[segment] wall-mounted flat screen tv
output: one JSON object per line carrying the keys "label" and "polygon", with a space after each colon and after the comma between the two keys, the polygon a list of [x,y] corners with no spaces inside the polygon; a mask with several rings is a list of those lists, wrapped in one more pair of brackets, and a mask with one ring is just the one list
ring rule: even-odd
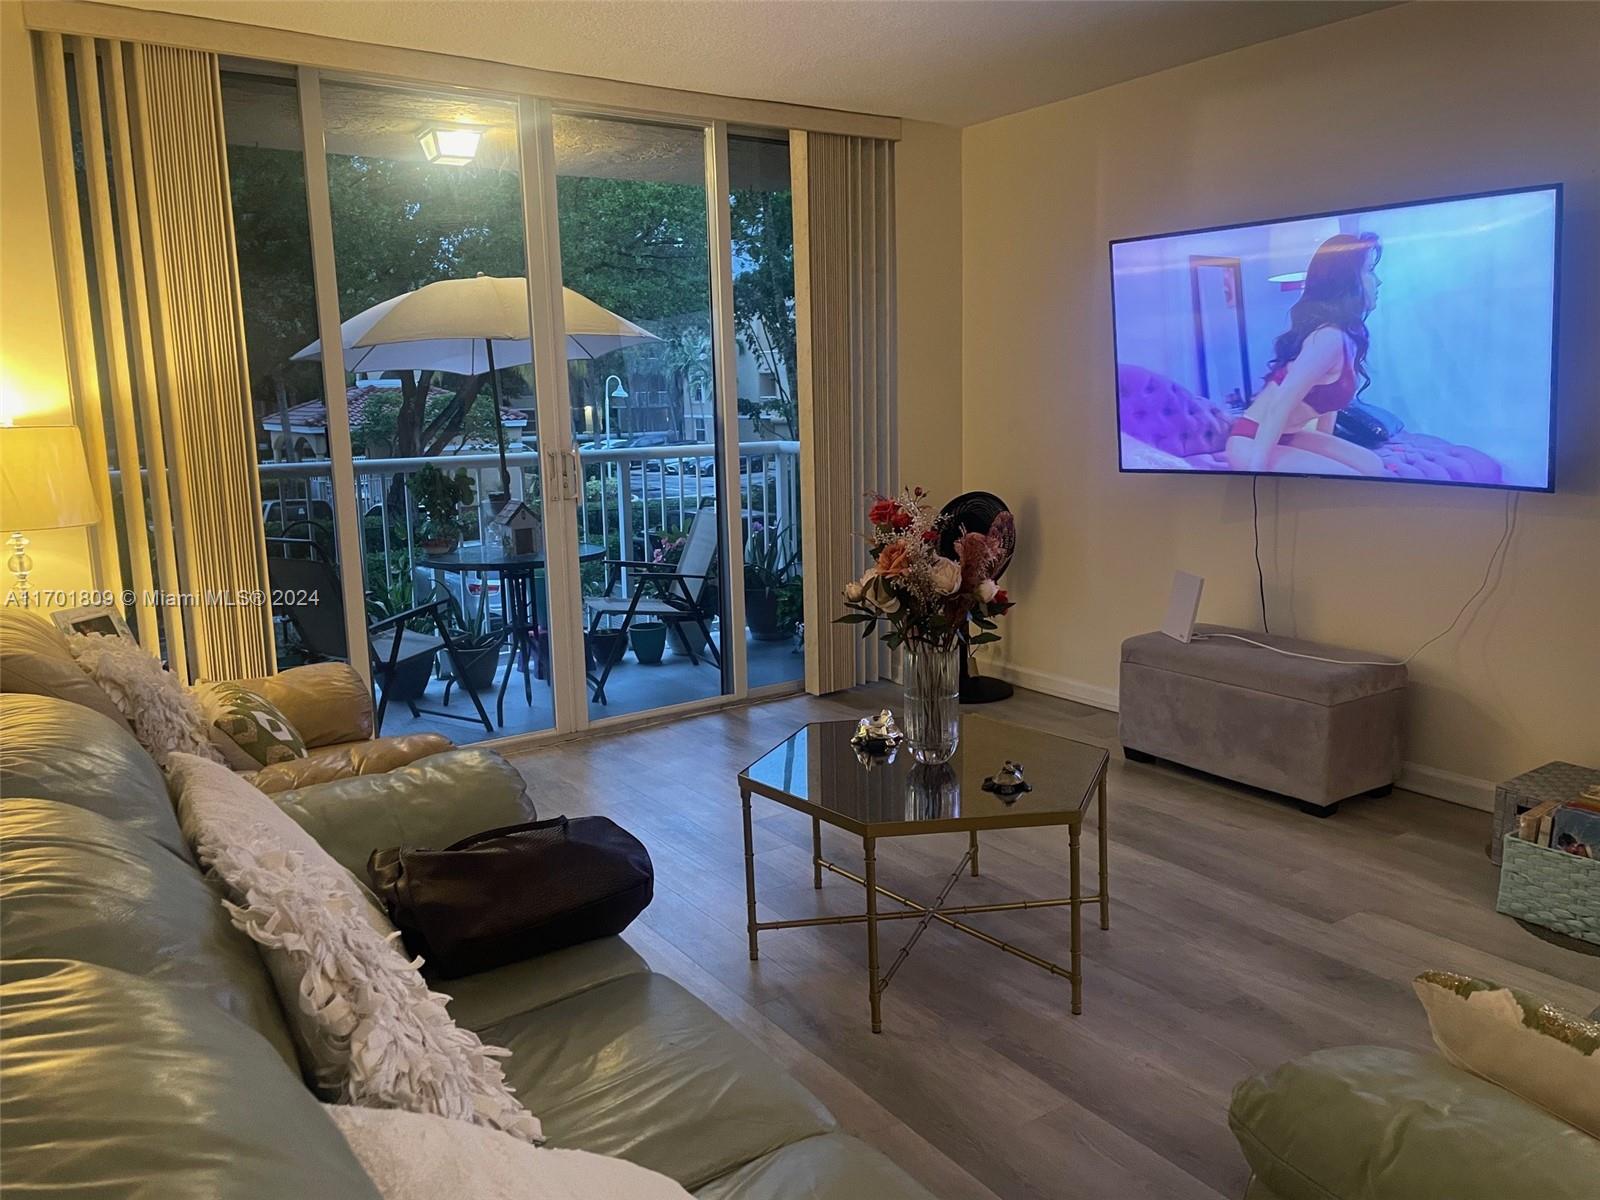
{"label": "wall-mounted flat screen tv", "polygon": [[1120,469],[1127,472],[1203,472],[1363,478],[1545,491],[1553,490],[1556,305],[1561,204],[1560,184],[1114,241],[1111,245]]}

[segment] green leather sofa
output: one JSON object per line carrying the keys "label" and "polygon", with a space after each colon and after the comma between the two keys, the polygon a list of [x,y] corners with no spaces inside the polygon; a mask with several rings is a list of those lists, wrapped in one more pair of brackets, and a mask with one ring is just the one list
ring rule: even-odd
{"label": "green leather sofa", "polygon": [[1318,1051],[1241,1082],[1235,1091],[1228,1120],[1253,1173],[1245,1200],[1597,1200],[1600,1196],[1600,1141],[1488,1081],[1454,1067],[1439,1056],[1383,1047],[1359,1046]]}
{"label": "green leather sofa", "polygon": [[[185,847],[161,774],[121,724],[98,712],[48,695],[0,694],[0,1181],[31,1197],[186,1200],[376,1200],[377,1193],[302,1080],[276,994],[252,942],[235,930]],[[840,1131],[824,1106],[685,989],[650,969],[622,940],[611,938],[448,984],[455,1019],[511,1052],[506,1075],[555,1144],[620,1156],[665,1173],[705,1200],[929,1200],[928,1193],[881,1155]],[[439,754],[388,775],[305,787],[278,799],[346,865],[360,869],[369,850],[396,837],[430,845],[528,818],[521,777],[489,750]]]}

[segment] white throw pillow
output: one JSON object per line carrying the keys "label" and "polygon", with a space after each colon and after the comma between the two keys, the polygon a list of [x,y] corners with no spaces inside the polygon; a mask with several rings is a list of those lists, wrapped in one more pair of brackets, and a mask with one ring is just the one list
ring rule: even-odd
{"label": "white throw pillow", "polygon": [[1447,1061],[1506,1089],[1593,1136],[1600,1139],[1600,1022],[1565,1012],[1517,990],[1450,972],[1428,971],[1416,977],[1413,986],[1426,1011],[1435,1044]]}
{"label": "white throw pillow", "polygon": [[207,723],[197,698],[151,654],[125,638],[97,634],[69,634],[68,645],[79,667],[102,688],[129,722],[137,740],[161,766],[166,766],[170,755],[182,752],[220,763],[223,756],[212,746]]}
{"label": "white throw pillow", "polygon": [[496,1060],[510,1052],[483,1044],[474,1033],[458,1028],[445,1010],[446,997],[431,992],[413,962],[399,952],[398,933],[353,878],[267,796],[225,768],[188,755],[174,755],[171,776],[177,793],[180,824],[201,863],[221,883],[233,923],[259,943],[290,1022],[305,1073],[324,1097],[380,1108],[398,1108],[479,1123],[530,1141],[540,1140],[539,1123],[514,1097]]}
{"label": "white throw pillow", "polygon": [[[300,855],[307,865],[325,870],[343,879],[349,898],[358,903],[370,926],[386,938],[396,930],[374,895],[357,878],[335,861],[319,843],[272,799],[245,778],[217,762],[191,754],[175,753],[169,757],[167,768],[169,784],[176,797],[178,817],[183,834],[191,847],[222,845],[239,838],[244,830],[256,827],[255,849],[259,852],[275,849]],[[241,894],[231,891],[229,898],[238,904],[245,900]]]}
{"label": "white throw pillow", "polygon": [[325,1108],[385,1200],[438,1200],[442,1197],[470,1197],[474,1200],[688,1200],[689,1194],[671,1178],[623,1160],[581,1151],[532,1147],[492,1130],[475,1128],[433,1116],[330,1104]]}

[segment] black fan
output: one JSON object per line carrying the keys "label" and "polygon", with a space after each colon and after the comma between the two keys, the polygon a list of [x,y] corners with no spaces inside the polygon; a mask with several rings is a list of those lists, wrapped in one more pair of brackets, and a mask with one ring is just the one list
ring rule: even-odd
{"label": "black fan", "polygon": [[[940,530],[940,553],[954,559],[956,541],[966,533],[988,534],[998,516],[1009,511],[1005,502],[991,493],[974,491],[956,497],[943,507],[941,514],[945,519]],[[993,677],[972,675],[969,668],[969,641],[971,626],[961,636],[962,655],[960,666],[960,702],[967,704],[987,703],[1009,698],[1014,690],[1008,682]],[[993,573],[997,581],[1010,562],[1009,551]]]}

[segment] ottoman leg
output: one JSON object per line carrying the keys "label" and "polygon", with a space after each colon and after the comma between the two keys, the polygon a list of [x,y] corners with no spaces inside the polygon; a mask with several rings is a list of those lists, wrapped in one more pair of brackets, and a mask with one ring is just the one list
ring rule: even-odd
{"label": "ottoman leg", "polygon": [[1320,805],[1307,801],[1300,801],[1299,805],[1302,812],[1320,818],[1327,818],[1335,815],[1338,811],[1340,803],[1336,801],[1328,805]]}
{"label": "ottoman leg", "polygon": [[1160,761],[1154,756],[1129,746],[1124,746],[1123,751],[1126,759],[1131,762],[1140,763],[1154,763]]}

